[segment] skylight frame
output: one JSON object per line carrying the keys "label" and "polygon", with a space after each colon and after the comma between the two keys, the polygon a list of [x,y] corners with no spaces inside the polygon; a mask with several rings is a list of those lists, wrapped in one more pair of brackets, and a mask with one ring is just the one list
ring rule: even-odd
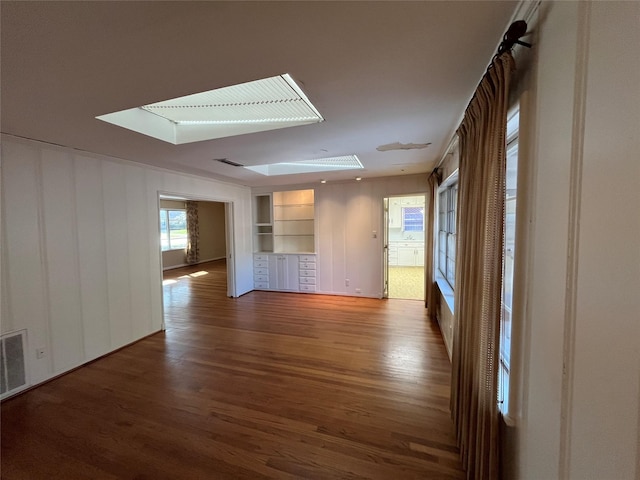
{"label": "skylight frame", "polygon": [[345,156],[320,158],[300,161],[294,161],[252,166],[245,166],[245,168],[265,176],[275,176],[306,173],[323,173],[333,171],[341,171],[365,169],[357,155],[347,155]]}
{"label": "skylight frame", "polygon": [[283,128],[313,124],[323,122],[324,118],[288,73],[264,79],[198,93],[98,116],[96,118],[176,145]]}

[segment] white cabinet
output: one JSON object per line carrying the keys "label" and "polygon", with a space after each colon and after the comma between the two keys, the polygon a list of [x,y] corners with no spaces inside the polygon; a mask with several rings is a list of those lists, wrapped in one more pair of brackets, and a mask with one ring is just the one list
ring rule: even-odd
{"label": "white cabinet", "polygon": [[269,264],[270,256],[265,254],[261,254],[257,255],[254,255],[254,288],[259,289],[270,289],[269,277],[270,279],[270,273]]}
{"label": "white cabinet", "polygon": [[389,201],[389,212],[388,216],[389,228],[401,228],[402,224],[401,203],[401,198],[391,198]]}
{"label": "white cabinet", "polygon": [[303,292],[316,292],[316,255],[301,255],[299,258],[299,290]]}
{"label": "white cabinet", "polygon": [[272,255],[270,261],[270,269],[269,273],[270,277],[270,288],[277,290],[296,291],[299,289],[298,274],[298,255],[288,255],[280,254],[278,255]]}
{"label": "white cabinet", "polygon": [[397,266],[398,264],[398,249],[397,245],[390,244],[388,248],[388,265],[391,266]]}
{"label": "white cabinet", "polygon": [[398,248],[398,266],[415,266],[416,262],[416,250],[414,247],[400,246]]}
{"label": "white cabinet", "polygon": [[290,291],[297,292],[316,292],[316,259],[315,255],[272,254],[261,253],[254,255],[254,288],[264,290]]}
{"label": "white cabinet", "polygon": [[398,243],[389,245],[389,266],[424,266],[424,260],[425,256],[424,249],[424,243],[420,242],[415,242],[411,243]]}

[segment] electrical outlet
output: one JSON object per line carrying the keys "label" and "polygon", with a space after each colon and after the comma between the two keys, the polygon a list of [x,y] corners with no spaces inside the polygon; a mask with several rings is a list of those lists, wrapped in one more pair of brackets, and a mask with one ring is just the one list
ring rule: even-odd
{"label": "electrical outlet", "polygon": [[345,286],[347,286],[347,288],[350,284],[350,280],[349,279],[345,279]]}
{"label": "electrical outlet", "polygon": [[360,288],[356,288],[355,291],[355,293],[361,293],[361,289]]}
{"label": "electrical outlet", "polygon": [[45,354],[45,349],[43,348],[39,348],[37,349],[36,350],[36,357],[37,359],[41,359],[44,358]]}

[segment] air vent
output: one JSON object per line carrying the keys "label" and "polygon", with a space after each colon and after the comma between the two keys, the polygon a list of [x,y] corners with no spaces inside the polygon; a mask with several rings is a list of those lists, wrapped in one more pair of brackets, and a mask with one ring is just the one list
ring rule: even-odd
{"label": "air vent", "polygon": [[0,398],[4,398],[20,391],[28,386],[25,355],[26,349],[26,329],[21,331],[10,333],[0,337]]}
{"label": "air vent", "polygon": [[213,159],[216,161],[229,165],[236,167],[244,167],[244,165],[231,161],[225,158],[220,158],[218,159]]}

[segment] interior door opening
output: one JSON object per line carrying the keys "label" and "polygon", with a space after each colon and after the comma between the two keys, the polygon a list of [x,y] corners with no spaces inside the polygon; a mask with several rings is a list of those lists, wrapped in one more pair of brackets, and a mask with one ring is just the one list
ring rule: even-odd
{"label": "interior door opening", "polygon": [[179,294],[181,283],[189,290],[187,282],[202,275],[214,274],[226,285],[227,295],[231,297],[235,296],[233,249],[233,238],[230,234],[233,230],[233,204],[211,200],[193,199],[161,194],[159,198],[160,256],[163,275],[162,289],[163,301],[163,330],[166,326],[165,308],[168,300],[174,302]]}
{"label": "interior door opening", "polygon": [[385,221],[384,283],[387,298],[425,300],[425,194],[396,196],[384,199]]}

